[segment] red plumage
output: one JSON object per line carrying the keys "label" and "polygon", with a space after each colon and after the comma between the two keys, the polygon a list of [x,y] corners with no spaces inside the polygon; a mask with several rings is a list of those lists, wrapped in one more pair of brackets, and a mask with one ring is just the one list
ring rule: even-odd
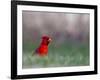
{"label": "red plumage", "polygon": [[51,38],[47,36],[43,36],[42,39],[42,40],[39,47],[37,48],[33,54],[34,56],[34,54],[38,54],[40,56],[46,56],[48,53],[48,46],[51,41]]}

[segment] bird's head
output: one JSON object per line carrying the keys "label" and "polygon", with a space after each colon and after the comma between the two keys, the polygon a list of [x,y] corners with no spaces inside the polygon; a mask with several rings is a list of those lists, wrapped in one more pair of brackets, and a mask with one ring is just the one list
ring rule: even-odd
{"label": "bird's head", "polygon": [[48,45],[52,40],[49,36],[42,36],[42,44],[44,44]]}

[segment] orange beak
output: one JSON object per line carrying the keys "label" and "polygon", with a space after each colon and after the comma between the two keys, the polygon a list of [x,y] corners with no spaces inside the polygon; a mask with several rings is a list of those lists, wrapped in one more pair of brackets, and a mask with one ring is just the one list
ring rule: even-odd
{"label": "orange beak", "polygon": [[48,41],[51,42],[52,40],[50,37]]}

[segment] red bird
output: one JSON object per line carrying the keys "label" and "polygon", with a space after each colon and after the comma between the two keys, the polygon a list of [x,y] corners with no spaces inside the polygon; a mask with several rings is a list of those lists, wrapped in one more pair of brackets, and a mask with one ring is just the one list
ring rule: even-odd
{"label": "red bird", "polygon": [[50,37],[46,36],[43,36],[42,39],[40,46],[34,51],[36,52],[33,52],[33,56],[34,54],[38,54],[40,56],[46,56],[48,53],[48,46],[51,41],[52,41]]}

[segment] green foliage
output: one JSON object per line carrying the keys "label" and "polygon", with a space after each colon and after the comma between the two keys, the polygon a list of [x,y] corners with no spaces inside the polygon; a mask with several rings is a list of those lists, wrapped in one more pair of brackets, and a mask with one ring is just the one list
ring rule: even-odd
{"label": "green foliage", "polygon": [[37,48],[38,44],[28,43],[26,44],[24,44],[23,47],[23,59],[22,57],[23,61],[23,68],[37,68],[52,67],[57,67],[72,66],[84,66],[89,65],[89,46],[86,44],[74,44],[68,43],[60,45],[56,45],[56,46],[53,44],[52,43],[49,47],[49,51],[48,56],[42,57],[41,57],[37,55],[32,56],[32,52]]}

